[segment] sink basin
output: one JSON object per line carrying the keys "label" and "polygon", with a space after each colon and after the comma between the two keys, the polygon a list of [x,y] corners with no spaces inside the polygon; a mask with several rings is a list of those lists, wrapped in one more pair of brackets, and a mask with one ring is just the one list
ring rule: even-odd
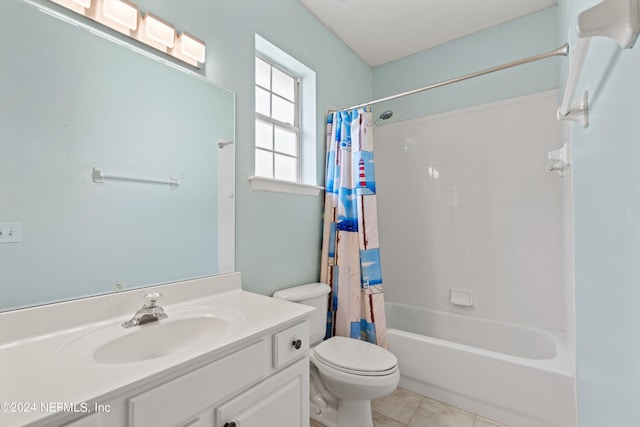
{"label": "sink basin", "polygon": [[92,358],[97,362],[105,364],[116,364],[136,362],[158,358],[184,350],[205,339],[210,339],[221,334],[228,329],[229,324],[226,320],[214,317],[197,317],[180,319],[173,321],[162,320],[140,326],[125,335],[110,341],[96,349]]}
{"label": "sink basin", "polygon": [[195,307],[167,310],[168,318],[125,329],[121,325],[123,319],[88,327],[86,332],[63,345],[58,352],[58,356],[84,365],[94,363],[110,365],[125,364],[148,361],[182,353],[205,351],[213,343],[231,335],[243,322],[244,316],[236,310],[224,307]]}

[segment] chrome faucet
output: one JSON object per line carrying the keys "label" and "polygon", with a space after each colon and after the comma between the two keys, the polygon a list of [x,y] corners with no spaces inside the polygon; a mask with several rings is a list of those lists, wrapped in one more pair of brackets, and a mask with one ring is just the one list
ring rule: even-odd
{"label": "chrome faucet", "polygon": [[148,292],[145,294],[146,302],[141,309],[139,309],[129,321],[124,322],[121,326],[125,328],[129,328],[151,322],[157,321],[168,317],[163,308],[157,305],[157,301],[163,296],[158,292]]}

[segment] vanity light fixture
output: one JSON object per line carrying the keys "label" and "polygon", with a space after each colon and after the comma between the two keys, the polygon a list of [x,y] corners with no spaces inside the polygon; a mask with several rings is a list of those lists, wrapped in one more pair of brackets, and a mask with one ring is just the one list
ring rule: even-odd
{"label": "vanity light fixture", "polygon": [[84,15],[86,11],[91,5],[91,0],[52,0],[53,2],[58,4],[77,13]]}
{"label": "vanity light fixture", "polygon": [[159,43],[169,48],[173,48],[175,43],[175,29],[172,25],[150,13],[147,12],[143,19],[143,26],[146,37]]}
{"label": "vanity light fixture", "polygon": [[187,57],[197,61],[200,63],[204,63],[205,59],[205,52],[206,48],[204,42],[185,32],[184,32],[178,36],[180,47],[181,53]]}
{"label": "vanity light fixture", "polygon": [[135,4],[128,0],[102,0],[102,15],[118,24],[122,25],[127,28],[134,31],[137,29],[138,15],[138,9]]}
{"label": "vanity light fixture", "polygon": [[177,33],[175,27],[170,23],[149,12],[142,15],[135,3],[130,0],[26,0],[42,4],[50,1],[79,14],[91,20],[99,23],[113,30],[196,68],[202,69],[205,62],[206,46],[203,41],[186,32]]}

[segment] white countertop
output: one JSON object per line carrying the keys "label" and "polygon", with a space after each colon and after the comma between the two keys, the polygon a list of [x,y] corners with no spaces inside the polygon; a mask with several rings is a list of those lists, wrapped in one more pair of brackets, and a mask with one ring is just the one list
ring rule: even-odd
{"label": "white countertop", "polygon": [[[101,364],[92,360],[90,356],[68,350],[68,344],[91,332],[128,321],[144,301],[145,289],[0,314],[0,404],[4,405],[0,413],[0,423],[3,427],[37,425],[53,414],[41,408],[52,403],[84,403],[102,402],[118,394],[121,389],[166,375],[168,370],[198,361],[212,359],[241,343],[263,334],[281,325],[306,318],[313,308],[242,291],[240,287],[240,274],[231,274],[155,287],[165,296],[159,303],[170,316],[192,306],[217,308],[234,315],[234,322],[228,330],[214,339],[193,345],[185,350],[162,357],[134,363],[114,364]],[[100,307],[111,307],[115,312],[113,316],[100,318]],[[17,412],[6,412],[6,403],[13,404]],[[16,333],[15,329],[22,330],[22,336]]]}

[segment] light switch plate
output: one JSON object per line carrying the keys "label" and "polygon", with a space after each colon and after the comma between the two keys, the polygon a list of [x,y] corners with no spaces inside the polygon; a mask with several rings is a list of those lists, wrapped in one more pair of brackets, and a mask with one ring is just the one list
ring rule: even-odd
{"label": "light switch plate", "polygon": [[17,243],[21,242],[22,236],[21,223],[0,223],[0,243]]}

